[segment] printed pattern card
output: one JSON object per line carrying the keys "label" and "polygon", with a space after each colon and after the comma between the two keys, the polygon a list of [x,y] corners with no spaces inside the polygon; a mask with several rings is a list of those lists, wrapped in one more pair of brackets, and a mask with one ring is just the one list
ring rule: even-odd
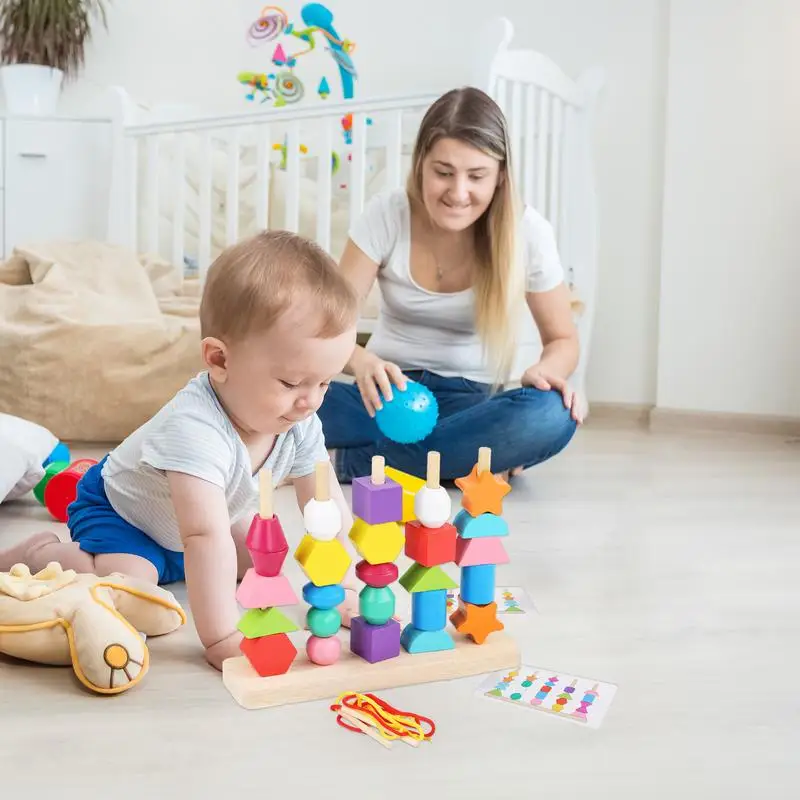
{"label": "printed pattern card", "polygon": [[[496,587],[495,600],[498,606],[497,611],[498,615],[505,614],[514,614],[518,615],[532,613],[535,607],[529,595],[520,587]],[[460,591],[456,588],[447,591],[447,611],[448,615],[456,610]]]}
{"label": "printed pattern card", "polygon": [[590,728],[599,728],[611,704],[617,689],[616,685],[595,680],[565,674],[543,668],[523,665],[518,670],[496,673],[486,678],[479,687],[476,694],[485,698],[502,700],[520,706],[544,712]]}

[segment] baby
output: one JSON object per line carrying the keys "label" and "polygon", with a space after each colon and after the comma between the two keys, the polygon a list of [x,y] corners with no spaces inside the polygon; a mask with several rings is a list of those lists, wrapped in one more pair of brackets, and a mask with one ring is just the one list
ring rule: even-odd
{"label": "baby", "polygon": [[[64,568],[103,575],[116,571],[158,583],[185,580],[195,626],[209,663],[220,670],[224,659],[240,654],[239,611],[235,595],[237,582],[252,563],[244,541],[258,502],[258,472],[265,466],[272,470],[273,484],[291,480],[300,510],[315,494],[315,463],[329,458],[317,412],[331,380],[342,371],[355,345],[358,308],[356,295],[331,258],[315,244],[288,232],[267,231],[229,248],[218,257],[208,272],[200,307],[201,353],[207,369],[188,382],[159,412],[87,472],[79,484],[77,498],[70,507],[68,525],[72,541],[64,544],[54,533],[41,533],[0,556],[0,572],[21,561],[36,572],[55,560]],[[331,468],[331,496],[342,510],[342,542],[353,520]]]}

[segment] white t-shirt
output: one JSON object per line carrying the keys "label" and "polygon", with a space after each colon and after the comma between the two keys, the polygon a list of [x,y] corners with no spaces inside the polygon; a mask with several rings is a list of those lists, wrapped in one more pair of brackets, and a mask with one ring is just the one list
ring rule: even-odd
{"label": "white t-shirt", "polygon": [[[189,381],[154,417],[144,424],[110,453],[102,471],[108,501],[119,515],[167,549],[182,552],[183,548],[175,516],[165,471],[176,471],[202,478],[224,490],[232,523],[257,511],[259,486],[247,449],[218,400],[205,371]],[[314,472],[316,461],[328,459],[320,420],[315,414],[278,436],[264,466],[271,468],[274,486],[286,477],[299,477]]]}
{"label": "white t-shirt", "polygon": [[[461,377],[485,383],[493,383],[493,373],[484,361],[482,344],[475,328],[475,294],[473,288],[453,293],[438,293],[424,289],[415,282],[410,273],[410,207],[406,190],[401,188],[375,195],[349,230],[350,238],[369,258],[379,264],[380,311],[376,327],[366,348],[403,369],[424,369],[446,377]],[[564,281],[564,275],[552,227],[549,222],[531,207],[526,206],[519,228],[526,290],[532,293],[549,291]],[[522,337],[527,337],[532,324],[528,313]],[[517,380],[520,374],[511,374],[510,380]]]}

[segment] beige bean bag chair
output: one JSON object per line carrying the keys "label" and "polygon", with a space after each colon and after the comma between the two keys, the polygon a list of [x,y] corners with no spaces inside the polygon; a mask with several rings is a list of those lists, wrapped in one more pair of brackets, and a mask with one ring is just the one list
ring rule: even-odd
{"label": "beige bean bag chair", "polygon": [[37,422],[63,441],[116,442],[124,438],[156,412],[192,376],[201,370],[198,314],[200,290],[197,281],[186,281],[167,263],[136,256],[122,248],[94,241],[50,243],[15,249],[9,259],[0,265],[0,402],[2,411]]}

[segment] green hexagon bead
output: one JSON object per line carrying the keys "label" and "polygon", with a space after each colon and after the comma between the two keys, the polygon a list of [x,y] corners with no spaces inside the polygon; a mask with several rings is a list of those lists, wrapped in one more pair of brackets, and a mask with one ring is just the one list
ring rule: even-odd
{"label": "green hexagon bead", "polygon": [[395,595],[389,587],[376,588],[367,585],[359,594],[359,613],[370,624],[379,626],[385,624],[393,617],[395,610]]}
{"label": "green hexagon bead", "polygon": [[326,609],[311,608],[307,614],[306,623],[312,635],[323,638],[332,636],[337,633],[341,625],[341,614],[336,608]]}

